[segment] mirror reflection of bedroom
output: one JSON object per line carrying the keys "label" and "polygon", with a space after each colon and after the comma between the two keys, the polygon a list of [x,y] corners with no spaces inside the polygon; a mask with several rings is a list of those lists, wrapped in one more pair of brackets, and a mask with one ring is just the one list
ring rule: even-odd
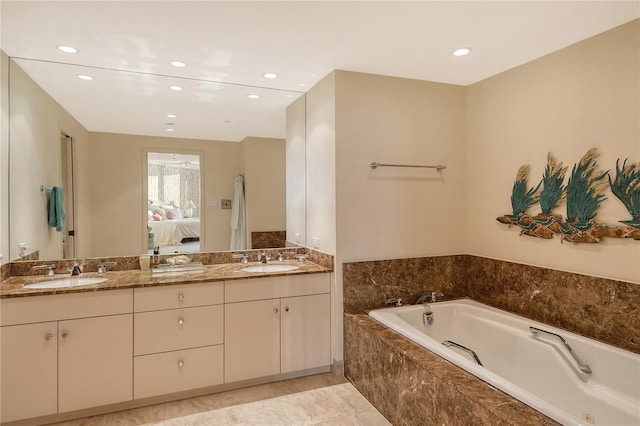
{"label": "mirror reflection of bedroom", "polygon": [[150,255],[157,246],[161,254],[172,253],[199,252],[201,247],[200,232],[201,228],[200,219],[201,180],[200,167],[200,156],[175,153],[157,152],[149,152],[147,158],[148,180],[147,190],[148,208],[147,216],[148,248]]}

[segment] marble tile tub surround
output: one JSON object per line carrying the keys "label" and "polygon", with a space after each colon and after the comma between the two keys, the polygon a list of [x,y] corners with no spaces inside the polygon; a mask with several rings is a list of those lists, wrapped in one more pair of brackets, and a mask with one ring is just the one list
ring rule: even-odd
{"label": "marble tile tub surround", "polygon": [[407,303],[413,303],[418,295],[426,291],[442,291],[447,298],[469,297],[473,300],[591,338],[636,353],[640,353],[640,284],[636,284],[486,258],[469,255],[456,255],[407,259],[381,260],[347,263],[343,264],[344,313],[360,313],[385,306],[384,302],[390,297],[401,297]]}
{"label": "marble tile tub surround", "polygon": [[[45,261],[46,260],[12,262],[6,265],[10,265],[10,276],[25,276],[42,275],[43,271],[34,271],[32,266],[47,265],[55,264],[56,274],[64,274],[75,262],[83,266],[83,272],[97,272],[98,266],[101,262],[116,262],[116,265],[107,267],[109,271],[139,270],[139,256],[125,256],[120,257],[83,258]],[[257,261],[259,253],[265,252],[273,259],[277,259],[278,253],[284,251],[281,247],[280,249],[241,250],[231,252],[185,253],[187,256],[191,257],[193,262],[201,262],[205,265],[212,265],[234,263],[238,263],[239,259],[234,259],[232,255],[238,253],[243,253],[249,255],[249,261],[253,262]],[[304,253],[308,250],[304,248],[287,248],[286,251],[294,251],[297,253]],[[167,254],[165,255],[160,255],[160,262],[164,263],[166,258],[176,256],[176,254]]]}
{"label": "marble tile tub surround", "polygon": [[356,262],[343,263],[343,272],[344,312],[349,313],[361,313],[369,309],[384,307],[386,299],[399,297],[406,303],[414,303],[420,295],[427,291],[438,291],[443,293],[446,298],[457,298],[466,296],[466,255],[461,255],[443,256]]}
{"label": "marble tile tub surround", "polygon": [[344,314],[345,343],[345,375],[362,394],[394,425],[489,425],[493,426],[514,425],[557,425],[557,423],[523,403],[481,381],[471,374],[413,343],[363,314]]}
{"label": "marble tile tub surround", "polygon": [[474,256],[467,256],[467,296],[477,301],[566,330],[592,338],[635,353],[640,353],[640,284],[630,283],[492,259]]}

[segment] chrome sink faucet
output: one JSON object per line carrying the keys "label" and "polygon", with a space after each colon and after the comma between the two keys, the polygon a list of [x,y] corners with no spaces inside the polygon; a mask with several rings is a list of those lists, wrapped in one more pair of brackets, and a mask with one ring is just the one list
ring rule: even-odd
{"label": "chrome sink faucet", "polygon": [[67,269],[71,272],[71,276],[79,276],[82,272],[82,268],[80,264],[74,263],[74,265],[69,269]]}
{"label": "chrome sink faucet", "polygon": [[267,262],[270,258],[271,257],[267,256],[266,252],[262,252],[258,257],[258,260],[260,263],[267,264]]}

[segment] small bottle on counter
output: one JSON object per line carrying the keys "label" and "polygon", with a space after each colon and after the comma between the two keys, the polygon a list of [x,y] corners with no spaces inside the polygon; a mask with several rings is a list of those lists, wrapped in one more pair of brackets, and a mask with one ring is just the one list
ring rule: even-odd
{"label": "small bottle on counter", "polygon": [[160,250],[159,246],[155,247],[154,248],[153,254],[153,258],[152,262],[154,266],[159,264],[160,259],[159,254]]}

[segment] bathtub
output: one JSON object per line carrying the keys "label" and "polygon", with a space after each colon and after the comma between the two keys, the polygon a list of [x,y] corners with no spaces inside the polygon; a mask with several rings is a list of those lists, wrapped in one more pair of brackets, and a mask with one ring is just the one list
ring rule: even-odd
{"label": "bathtub", "polygon": [[[374,310],[369,313],[371,317],[418,344],[439,355],[488,383],[564,425],[605,425],[609,426],[640,425],[640,355],[636,354],[469,300],[464,299],[421,305],[412,305]],[[567,347],[572,348],[575,358]],[[561,337],[568,343],[566,347]]]}

